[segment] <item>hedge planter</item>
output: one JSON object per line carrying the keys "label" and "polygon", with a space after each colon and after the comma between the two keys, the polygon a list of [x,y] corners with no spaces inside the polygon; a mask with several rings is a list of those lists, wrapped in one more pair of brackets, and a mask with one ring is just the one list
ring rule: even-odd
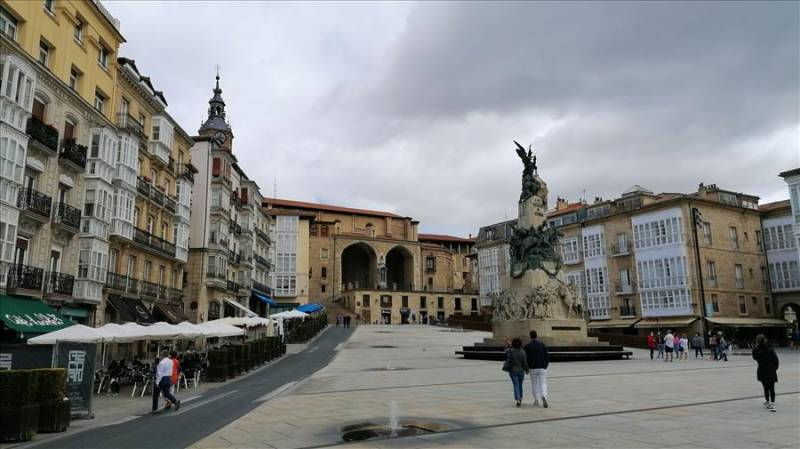
{"label": "hedge planter", "polygon": [[37,432],[42,433],[53,433],[65,431],[70,426],[70,401],[66,400],[50,402],[40,404],[38,424]]}
{"label": "hedge planter", "polygon": [[33,405],[11,406],[0,406],[0,434],[3,442],[15,441],[22,442],[31,440],[38,427],[39,421],[39,404],[31,404]]}

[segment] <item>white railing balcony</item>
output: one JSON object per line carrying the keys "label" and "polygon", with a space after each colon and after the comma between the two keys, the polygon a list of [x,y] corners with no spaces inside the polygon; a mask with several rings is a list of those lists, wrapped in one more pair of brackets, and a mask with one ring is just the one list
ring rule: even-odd
{"label": "white railing balcony", "polygon": [[688,285],[688,276],[670,276],[672,277],[654,278],[650,278],[640,279],[638,283],[639,289],[643,290],[660,288],[675,287],[684,287]]}
{"label": "white railing balcony", "polygon": [[170,149],[160,141],[150,141],[148,145],[148,150],[149,154],[155,158],[156,162],[158,162],[165,166],[169,164],[170,158]]}
{"label": "white railing balcony", "polygon": [[590,319],[610,319],[610,308],[595,308],[593,309],[588,309]]}
{"label": "white railing balcony", "polygon": [[175,258],[180,261],[184,262],[184,263],[188,261],[188,249],[179,247],[176,247],[176,253]]}
{"label": "white railing balcony", "polygon": [[783,279],[775,281],[772,281],[772,289],[775,291],[780,291],[800,289],[800,278],[790,278],[788,279]]}
{"label": "white railing balcony", "polygon": [[129,240],[133,240],[134,228],[133,224],[118,218],[112,219],[111,231],[111,235],[115,235],[120,236]]}
{"label": "white railing balcony", "polygon": [[642,307],[642,317],[646,318],[649,317],[680,316],[690,315],[693,314],[693,310],[691,306],[686,307],[674,307],[670,308],[666,307],[654,308],[650,308]]}
{"label": "white railing balcony", "polygon": [[565,264],[576,264],[581,262],[581,252],[571,252],[563,253],[562,256],[562,262]]}

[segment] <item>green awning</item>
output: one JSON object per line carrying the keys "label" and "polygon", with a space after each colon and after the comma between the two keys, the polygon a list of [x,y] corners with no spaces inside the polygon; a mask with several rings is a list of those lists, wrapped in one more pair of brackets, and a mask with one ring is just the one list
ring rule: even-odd
{"label": "green awning", "polygon": [[20,333],[46,333],[68,327],[74,324],[68,319],[64,317],[55,311],[49,306],[40,300],[34,299],[27,299],[3,295],[0,295],[0,319],[4,322],[6,326]]}

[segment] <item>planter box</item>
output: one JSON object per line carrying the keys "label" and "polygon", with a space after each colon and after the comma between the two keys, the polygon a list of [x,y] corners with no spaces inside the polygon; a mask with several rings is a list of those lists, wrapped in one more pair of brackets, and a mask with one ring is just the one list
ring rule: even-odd
{"label": "planter box", "polygon": [[37,429],[39,418],[39,404],[16,406],[6,406],[0,407],[0,436],[3,442],[14,441],[29,441]]}
{"label": "planter box", "polygon": [[65,431],[70,426],[70,401],[59,401],[39,404],[39,415],[37,432],[42,433],[53,433]]}

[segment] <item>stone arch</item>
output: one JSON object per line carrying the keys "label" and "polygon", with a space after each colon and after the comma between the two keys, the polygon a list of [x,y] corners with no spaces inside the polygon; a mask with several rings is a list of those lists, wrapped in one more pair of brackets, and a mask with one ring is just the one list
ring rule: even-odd
{"label": "stone arch", "polygon": [[354,242],[344,248],[341,254],[341,270],[340,279],[343,291],[358,288],[375,289],[377,285],[377,254],[374,248],[370,245],[364,242]]}
{"label": "stone arch", "polygon": [[396,245],[387,252],[385,257],[386,269],[386,276],[387,288],[395,290],[412,290],[414,281],[414,258],[413,254],[409,249],[402,245]]}

